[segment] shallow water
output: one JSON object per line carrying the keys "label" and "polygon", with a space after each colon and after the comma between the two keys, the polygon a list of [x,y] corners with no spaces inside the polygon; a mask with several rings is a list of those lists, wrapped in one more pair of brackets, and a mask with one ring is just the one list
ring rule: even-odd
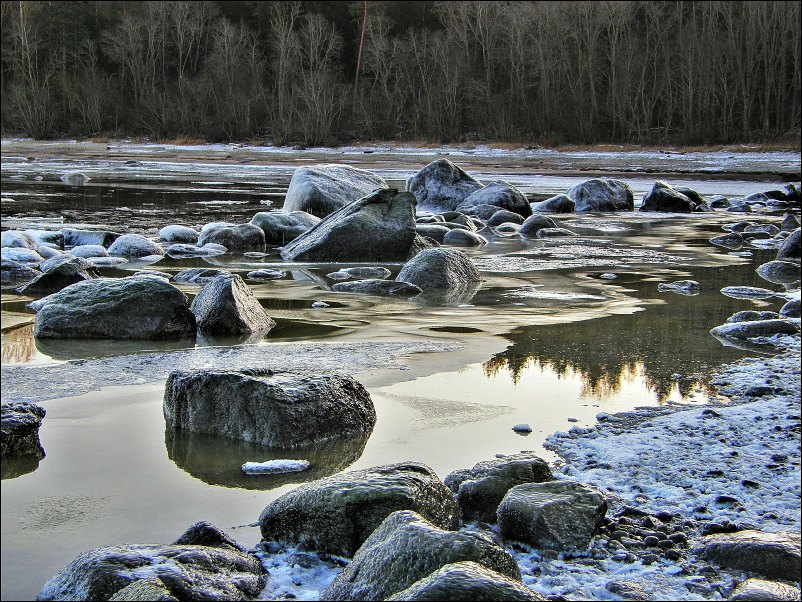
{"label": "shallow water", "polygon": [[[219,266],[241,274],[263,267],[287,269],[286,279],[249,284],[278,327],[262,340],[200,339],[163,342],[46,341],[33,339],[25,297],[3,291],[2,364],[46,375],[53,365],[80,359],[101,383],[106,373],[120,379],[120,365],[99,359],[137,354],[142,358],[204,346],[254,345],[265,351],[301,341],[337,343],[389,341],[458,343],[461,350],[405,357],[405,370],[373,368],[358,374],[374,400],[379,421],[368,439],[280,453],[219,438],[166,434],[162,410],[163,381],[130,364],[130,383],[77,395],[65,381],[63,392],[41,403],[48,412],[39,435],[48,456],[37,465],[3,465],[3,599],[29,598],[68,561],[86,548],[125,542],[170,542],[193,522],[209,519],[249,546],[259,540],[258,528],[243,526],[256,520],[264,505],[297,483],[343,470],[405,460],[425,461],[441,475],[500,453],[537,449],[551,432],[594,422],[596,414],[670,402],[696,403],[708,400],[710,372],[722,363],[743,357],[748,351],[722,345],[707,332],[736,311],[755,308],[779,309],[782,299],[733,299],[718,292],[725,285],[746,285],[783,290],[760,279],[754,268],[775,256],[773,250],[750,249],[752,257],[737,257],[706,242],[726,223],[745,219],[733,214],[667,216],[635,214],[566,216],[564,224],[582,233],[582,238],[546,242],[494,237],[486,248],[469,251],[486,278],[479,289],[452,298],[387,299],[332,292],[326,275],[346,264],[287,264],[273,251],[261,259],[230,255],[209,259],[168,259],[144,268],[174,273],[189,267]],[[291,167],[255,168],[246,180],[239,171],[153,163],[124,172],[94,175],[90,186],[74,187],[53,181],[62,164],[50,162],[41,168],[3,158],[2,226],[7,227],[89,224],[153,235],[164,225],[178,223],[194,226],[213,221],[246,221],[257,211],[279,208]],[[313,465],[308,472],[249,478],[238,469],[244,461],[263,461],[279,457],[310,459]],[[691,296],[657,292],[657,283],[690,278],[702,283],[702,294]],[[522,182],[530,195],[547,194],[556,183],[513,172],[508,179]],[[106,276],[127,276],[135,266],[103,269]],[[525,421],[534,431],[524,437],[510,427]],[[773,188],[777,183],[752,181],[753,192]],[[750,220],[775,223],[782,218],[751,215]],[[639,175],[638,186],[645,190],[652,181]],[[180,286],[192,297],[201,286]],[[725,183],[711,192],[726,192],[735,185]],[[315,310],[311,303],[323,300],[330,307]],[[401,265],[389,264],[394,277]]]}

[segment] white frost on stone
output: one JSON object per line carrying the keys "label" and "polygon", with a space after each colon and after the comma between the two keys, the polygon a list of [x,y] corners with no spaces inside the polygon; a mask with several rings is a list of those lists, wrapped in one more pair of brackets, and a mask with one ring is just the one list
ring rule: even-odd
{"label": "white frost on stone", "polygon": [[305,470],[310,466],[310,462],[306,460],[293,460],[282,459],[278,460],[272,460],[264,462],[247,462],[243,464],[241,468],[246,474],[253,475],[280,474],[282,473],[299,472]]}
{"label": "white frost on stone", "polygon": [[520,423],[513,426],[512,430],[519,433],[531,433],[532,429],[530,425],[525,423]]}

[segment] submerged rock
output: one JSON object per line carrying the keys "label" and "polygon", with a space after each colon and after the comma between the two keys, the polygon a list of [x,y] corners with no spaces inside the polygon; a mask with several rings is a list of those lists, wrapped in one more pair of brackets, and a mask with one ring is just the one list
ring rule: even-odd
{"label": "submerged rock", "polygon": [[577,234],[567,229],[563,228],[541,228],[537,230],[536,237],[539,239],[555,238],[570,237],[577,237]]}
{"label": "submerged rock", "polygon": [[700,285],[697,281],[689,280],[682,280],[669,283],[658,283],[658,292],[671,292],[688,296],[698,295],[701,289]]}
{"label": "submerged rock", "polygon": [[361,384],[349,376],[315,376],[258,369],[242,370],[173,371],[166,382],[163,409],[168,428],[187,430],[260,443],[266,446],[281,448],[299,447],[330,439],[357,436],[372,430],[376,417],[371,397]]}
{"label": "submerged rock", "polygon": [[273,269],[263,269],[251,271],[246,274],[247,278],[254,280],[270,280],[281,279],[286,278],[287,272],[283,270]]}
{"label": "submerged rock", "polygon": [[726,323],[748,322],[751,321],[777,319],[778,317],[777,312],[767,311],[757,311],[748,310],[737,312],[731,316],[726,321]]}
{"label": "submerged rock", "polygon": [[254,215],[250,223],[261,228],[265,235],[266,245],[285,245],[321,222],[320,218],[305,211],[291,211],[289,212],[260,212]]}
{"label": "submerged rock", "polygon": [[634,211],[634,199],[632,191],[628,184],[620,180],[612,179],[592,179],[575,186],[565,194],[575,202],[575,212],[582,212]]}
{"label": "submerged rock", "polygon": [[169,225],[160,229],[158,233],[159,238],[166,243],[184,243],[193,245],[197,243],[199,236],[199,232],[189,227],[181,225]]}
{"label": "submerged rock", "polygon": [[436,570],[453,563],[471,561],[514,580],[520,580],[520,571],[514,559],[507,551],[477,533],[446,531],[431,523],[414,511],[405,510],[391,513],[361,546],[350,563],[321,595],[321,600],[382,600],[411,586]]}
{"label": "submerged rock", "polygon": [[802,566],[800,562],[800,540],[799,533],[782,532],[772,533],[750,530],[745,530],[734,533],[709,535],[703,538],[701,545],[694,549],[694,553],[725,568],[740,570],[756,573],[771,579],[782,579],[798,582]]}
{"label": "submerged rock", "polygon": [[388,516],[397,510],[410,510],[416,512],[437,527],[444,529],[457,529],[459,522],[459,511],[450,491],[430,468],[420,463],[409,462],[340,473],[327,478],[301,485],[278,498],[264,509],[259,518],[263,540],[285,542],[291,544],[303,543],[304,547],[351,558],[363,543]]}
{"label": "submerged rock", "polygon": [[532,214],[532,210],[522,192],[513,186],[503,181],[495,181],[471,193],[458,205],[454,209],[466,214],[472,214],[475,207],[486,205],[493,205],[526,218]]}
{"label": "submerged rock", "polygon": [[201,247],[195,245],[182,243],[176,243],[167,247],[165,253],[171,257],[210,256],[225,254],[229,250],[225,247],[215,243],[208,243]]}
{"label": "submerged rock", "polygon": [[430,163],[410,178],[407,182],[406,189],[416,197],[419,211],[430,211],[437,213],[444,211],[453,211],[460,205],[472,194],[482,189],[483,185],[472,177],[459,167],[447,159],[439,159]]}
{"label": "submerged rock", "polygon": [[265,334],[275,327],[275,322],[268,317],[261,305],[241,277],[235,274],[224,274],[218,276],[205,285],[192,302],[190,308],[195,315],[198,328],[207,334],[230,335],[257,332]]}
{"label": "submerged rock", "polygon": [[332,286],[332,290],[339,292],[348,292],[382,296],[387,296],[410,297],[418,295],[422,292],[421,288],[415,285],[404,282],[391,281],[380,279],[369,279],[367,280],[361,280],[337,283]]}
{"label": "submerged rock", "polygon": [[509,490],[498,507],[497,512],[498,524],[504,537],[540,548],[557,550],[576,549],[585,550],[600,527],[607,510],[607,502],[599,490],[583,484],[569,481],[552,481],[540,483],[529,483],[516,486]]}
{"label": "submerged rock", "polygon": [[282,210],[287,213],[302,211],[319,218],[323,218],[363,197],[370,195],[378,189],[388,189],[387,184],[383,178],[371,172],[343,165],[329,164],[323,164],[310,167],[301,167],[296,169],[292,176]]}
{"label": "submerged rock", "polygon": [[31,456],[38,460],[45,457],[45,453],[40,443],[38,432],[46,412],[44,408],[32,403],[22,402],[4,403],[2,405],[2,412],[0,420],[0,454],[4,461],[12,457]]}
{"label": "submerged rock", "polygon": [[711,238],[709,242],[717,246],[732,250],[739,250],[746,242],[743,236],[738,232],[730,232],[730,233]]}
{"label": "submerged rock", "polygon": [[518,233],[523,237],[532,238],[537,238],[537,232],[542,229],[558,229],[559,226],[552,218],[535,214],[525,220]]}
{"label": "submerged rock", "polygon": [[404,265],[402,269],[396,278],[397,281],[413,284],[425,291],[448,289],[462,289],[477,285],[482,280],[479,272],[467,256],[459,250],[437,248],[424,250]]}
{"label": "submerged rock", "polygon": [[565,194],[558,194],[543,201],[532,203],[531,207],[534,213],[573,213],[576,209],[576,204],[572,198]]}
{"label": "submerged rock", "polygon": [[391,189],[383,189],[333,212],[311,229],[298,237],[282,249],[281,254],[284,259],[290,261],[337,261],[341,262],[364,261],[403,261],[407,259],[415,237],[415,198],[410,194]]}

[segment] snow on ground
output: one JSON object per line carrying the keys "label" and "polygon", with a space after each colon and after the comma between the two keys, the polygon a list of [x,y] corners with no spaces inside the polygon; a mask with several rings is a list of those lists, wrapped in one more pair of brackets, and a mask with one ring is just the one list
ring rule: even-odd
{"label": "snow on ground", "polygon": [[304,552],[294,547],[271,549],[268,543],[268,549],[257,549],[256,555],[261,561],[269,575],[267,587],[263,590],[258,599],[263,600],[288,600],[293,599],[313,601],[318,600],[321,594],[348,563],[346,559],[335,557],[321,559],[317,554]]}

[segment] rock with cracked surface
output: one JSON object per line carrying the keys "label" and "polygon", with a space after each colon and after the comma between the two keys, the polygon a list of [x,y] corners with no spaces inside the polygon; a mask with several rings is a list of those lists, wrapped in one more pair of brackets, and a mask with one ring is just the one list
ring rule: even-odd
{"label": "rock with cracked surface", "polygon": [[386,181],[379,176],[369,171],[344,165],[330,164],[321,164],[309,167],[299,167],[294,172],[288,188],[282,211],[289,212],[302,211],[319,218],[323,218],[357,200],[370,195],[376,190],[388,188]]}
{"label": "rock with cracked surface", "polygon": [[472,194],[482,189],[483,185],[455,164],[446,159],[439,159],[430,163],[411,177],[407,182],[406,189],[414,195],[417,200],[419,211],[429,211],[436,213],[454,210],[465,201]]}
{"label": "rock with cracked surface", "polygon": [[190,308],[195,315],[198,329],[208,334],[232,335],[257,332],[266,334],[275,326],[275,322],[268,317],[261,305],[245,282],[237,274],[222,274],[208,282],[193,300]]}
{"label": "rock with cracked surface", "polygon": [[457,528],[459,524],[459,511],[451,492],[428,466],[414,462],[406,462],[341,473],[316,481],[304,484],[278,498],[264,509],[259,518],[263,540],[296,544],[327,553],[351,557],[388,516],[399,510],[410,510],[417,513],[436,527],[448,530]]}
{"label": "rock with cracked surface", "polygon": [[134,581],[122,589],[116,592],[109,600],[113,602],[127,601],[131,602],[136,601],[144,601],[167,602],[176,601],[179,599],[172,595],[161,580],[157,578],[147,579]]}
{"label": "rock with cracked surface", "polygon": [[770,533],[752,530],[745,530],[733,533],[709,535],[703,538],[702,542],[694,551],[697,555],[722,567],[756,573],[771,579],[783,579],[798,583],[802,567],[800,560],[800,533],[782,532]]}

